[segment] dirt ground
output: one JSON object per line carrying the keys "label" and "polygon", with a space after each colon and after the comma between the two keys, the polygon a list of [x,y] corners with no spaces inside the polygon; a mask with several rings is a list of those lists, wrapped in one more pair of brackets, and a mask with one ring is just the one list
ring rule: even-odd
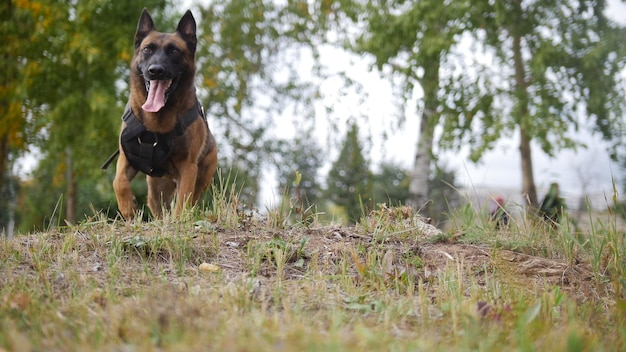
{"label": "dirt ground", "polygon": [[[204,262],[217,265],[227,280],[236,280],[250,275],[252,269],[259,281],[270,280],[276,277],[277,267],[270,257],[272,247],[283,247],[286,258],[282,274],[286,280],[299,280],[309,274],[312,267],[329,275],[335,275],[342,272],[356,277],[364,274],[363,270],[374,270],[391,278],[409,275],[414,282],[434,282],[445,271],[455,268],[466,284],[473,283],[483,287],[489,284],[490,278],[496,276],[508,286],[535,293],[551,289],[556,286],[579,302],[591,301],[609,306],[614,304],[610,284],[600,285],[594,276],[589,263],[579,262],[569,263],[563,260],[544,258],[501,248],[495,249],[485,245],[464,243],[462,237],[442,236],[440,231],[426,224],[418,230],[397,236],[382,237],[359,228],[339,226],[327,226],[314,228],[296,227],[280,230],[268,230],[268,225],[245,223],[235,229],[201,225],[193,227],[188,246],[194,251],[191,270],[202,270],[198,267]],[[112,248],[103,248],[93,243],[93,238],[104,231],[128,245],[129,260],[136,261],[139,267],[144,259],[146,254],[134,255],[140,247],[136,241],[148,241],[155,236],[154,224],[145,224],[140,226],[119,225],[75,231],[78,258],[79,272],[89,273],[92,278],[99,275],[106,281],[107,252]],[[153,250],[147,244],[139,251],[155,251],[148,254],[164,274],[176,282],[178,274],[171,268],[171,255],[164,247]],[[25,248],[35,248],[40,236],[25,236],[20,239]],[[46,237],[47,245],[63,246],[63,235]],[[253,252],[260,253],[261,259],[254,265]],[[182,231],[178,229],[161,228],[158,232]],[[31,268],[23,268],[29,273]]]}
{"label": "dirt ground", "polygon": [[[427,237],[417,236],[412,241],[388,239],[382,242],[375,240],[373,236],[363,235],[350,227],[329,227],[325,228],[295,230],[273,233],[253,233],[243,230],[220,233],[219,238],[220,244],[218,265],[230,275],[235,276],[244,272],[246,244],[251,241],[271,241],[277,238],[297,244],[306,238],[306,244],[303,251],[304,265],[295,258],[287,263],[285,270],[286,278],[296,279],[304,275],[307,262],[315,258],[321,263],[318,267],[331,271],[340,270],[335,267],[342,258],[349,257],[354,261],[361,260],[365,262],[365,258],[356,259],[352,258],[355,248],[361,247],[366,251],[372,247],[377,247],[374,252],[385,253],[382,258],[376,258],[381,270],[390,276],[407,273],[424,281],[430,281],[451,266],[461,265],[464,280],[471,281],[483,286],[486,284],[486,275],[496,270],[501,273],[500,278],[521,289],[536,291],[558,286],[571,297],[582,302],[591,299],[605,301],[608,292],[600,292],[589,265],[584,263],[576,263],[570,264],[562,260],[548,259],[504,249],[495,250],[485,245],[464,244],[451,239],[440,241],[430,241]],[[275,270],[270,263],[264,263],[259,273],[266,277],[271,277]],[[421,266],[404,259],[411,257],[419,257],[422,261]],[[354,266],[351,275],[358,275],[358,265]]]}

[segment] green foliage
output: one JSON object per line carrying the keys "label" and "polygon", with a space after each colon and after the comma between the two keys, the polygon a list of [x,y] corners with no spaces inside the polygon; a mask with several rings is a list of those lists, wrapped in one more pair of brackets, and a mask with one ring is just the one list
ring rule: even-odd
{"label": "green foliage", "polygon": [[[442,148],[457,149],[470,146],[470,160],[477,161],[502,138],[510,138],[515,131],[521,131],[522,142],[530,146],[531,139],[550,157],[560,150],[585,146],[575,135],[581,126],[592,125],[591,129],[613,145],[609,153],[615,157],[617,148],[623,141],[624,129],[623,112],[625,108],[623,71],[626,54],[619,42],[626,35],[624,29],[606,18],[606,1],[553,1],[537,3],[531,6],[521,1],[407,1],[380,0],[367,2],[351,1],[352,6],[346,6],[344,1],[333,2],[337,9],[364,29],[353,39],[353,32],[344,29],[353,51],[372,55],[379,70],[389,76],[399,88],[397,93],[405,103],[415,96],[416,87],[420,87],[424,97],[418,101],[418,108],[423,114],[416,160],[430,161],[432,131],[435,125],[443,125],[443,133],[437,142]],[[522,149],[522,156],[528,167],[522,170],[526,193],[535,198],[531,153]],[[350,16],[351,9],[356,6],[361,10],[358,17]]]}
{"label": "green foliage", "polygon": [[[407,170],[400,166],[390,163],[383,163],[380,167],[380,171],[372,173],[372,194],[373,204],[379,204],[383,203],[392,206],[396,206],[406,204],[409,197],[409,174]],[[459,204],[459,197],[455,182],[455,171],[448,168],[444,165],[436,165],[434,173],[430,175],[428,179],[429,185],[429,192],[428,197],[430,205],[427,212],[420,212],[425,216],[432,218],[436,221],[440,221],[444,219],[446,213],[456,208]]]}
{"label": "green foliage", "polygon": [[[313,128],[303,129],[297,132],[296,136],[291,145],[286,146],[286,151],[281,154],[281,160],[277,163],[278,175],[279,189],[284,190],[298,191],[297,197],[302,203],[302,208],[308,208],[319,203],[321,196],[321,187],[319,183],[319,169],[324,161],[325,153],[312,134]],[[301,176],[300,182],[296,182],[296,178],[294,176],[297,171]]]}
{"label": "green foliage", "polygon": [[561,197],[558,183],[552,183],[548,192],[544,198],[539,208],[539,215],[543,217],[543,219],[553,224],[561,222],[567,206],[564,199]]}
{"label": "green foliage", "polygon": [[495,6],[485,9],[493,21],[485,25],[485,44],[495,50],[497,62],[503,72],[512,72],[514,68],[513,47],[502,44],[502,37],[512,38],[519,37],[522,41],[523,61],[515,65],[526,74],[523,78],[524,96],[513,87],[506,88],[494,79],[489,82],[491,92],[502,91],[497,95],[511,99],[517,105],[511,110],[504,109],[498,116],[508,130],[519,126],[541,146],[543,152],[550,155],[563,148],[571,148],[582,143],[571,138],[569,133],[579,128],[581,114],[594,125],[593,130],[607,140],[615,142],[621,139],[614,133],[624,129],[622,117],[624,108],[623,82],[619,73],[623,67],[625,55],[617,38],[622,38],[625,33],[623,28],[608,20],[605,14],[606,1],[584,1],[576,3],[565,1],[545,2],[533,9],[519,8],[512,3],[498,2]]}
{"label": "green foliage", "polygon": [[[464,93],[460,88],[440,77],[440,67],[447,63],[447,56],[462,34],[469,29],[470,1],[458,1],[444,2],[433,0],[408,3],[404,1],[388,0],[368,1],[359,20],[364,23],[366,29],[358,36],[354,50],[359,53],[371,54],[375,57],[378,69],[383,72],[392,71],[393,77],[401,82],[398,92],[405,104],[414,97],[415,87],[420,87],[424,94],[423,100],[418,101],[418,109],[425,113],[421,118],[427,120],[420,132],[423,136],[432,138],[432,130],[439,122],[442,102],[447,97]],[[430,150],[418,151],[425,154],[432,152]]]}
{"label": "green foliage", "polygon": [[[36,35],[41,29],[46,29],[46,21],[38,21],[45,13],[42,2],[36,1],[23,2],[3,1],[0,5],[0,37],[3,44],[0,48],[0,55],[2,74],[0,80],[0,131],[0,185],[4,185],[5,175],[9,175],[10,161],[14,160],[27,150],[35,135],[33,117],[29,113],[36,110],[28,98],[25,87],[29,73],[38,70],[36,66],[31,64],[28,59],[41,49],[41,42],[34,39],[42,39]],[[4,208],[16,198],[2,197],[0,201]]]}
{"label": "green foliage", "polygon": [[[29,104],[25,90],[24,82],[30,72],[38,69],[27,60],[32,57],[39,51],[42,37],[35,34],[47,29],[50,21],[37,21],[46,14],[45,1],[19,2],[5,1],[0,4],[0,34],[3,44],[0,50],[0,57],[3,63],[2,69],[3,73],[0,83],[0,130],[0,139],[10,147],[21,151],[26,149],[31,136],[28,131],[33,119],[27,118],[25,113],[33,107]],[[0,174],[4,174],[6,163],[6,155],[1,155]],[[2,148],[2,152],[8,153],[8,149]]]}
{"label": "green foliage", "polygon": [[408,191],[409,185],[408,172],[402,167],[391,162],[383,162],[380,166],[379,171],[372,174],[372,199],[374,204],[384,203],[393,206],[405,204],[408,197]]}
{"label": "green foliage", "polygon": [[[34,21],[26,40],[20,38],[16,53],[21,53],[16,68],[23,71],[19,88],[24,96],[19,118],[27,122],[26,131],[30,142],[39,148],[41,161],[24,188],[24,202],[32,205],[26,209],[33,214],[24,215],[22,228],[31,229],[43,225],[42,219],[50,215],[49,208],[61,198],[68,203],[59,214],[73,222],[84,214],[91,214],[93,209],[111,209],[111,182],[113,170],[103,173],[98,166],[116,148],[120,118],[127,95],[123,89],[132,52],[132,41],[138,17],[143,6],[148,6],[158,15],[168,2],[161,0],[153,0],[141,3],[98,0],[86,2],[62,2],[48,1],[19,3],[16,8],[29,13]],[[13,68],[16,62],[8,64]],[[19,9],[26,4],[28,8]]]}
{"label": "green foliage", "polygon": [[262,163],[269,160],[278,166],[282,161],[281,155],[290,152],[287,143],[270,132],[275,122],[273,118],[288,109],[293,109],[294,114],[304,119],[313,117],[313,102],[317,95],[315,84],[304,79],[298,69],[300,54],[312,52],[315,57],[317,48],[312,42],[312,36],[314,19],[305,2],[288,2],[282,5],[272,1],[217,0],[199,8],[201,17],[197,59],[202,84],[199,92],[212,125],[220,134],[220,156],[237,162],[254,179],[260,178]]}
{"label": "green foliage", "polygon": [[[409,188],[410,198],[408,203],[417,208],[426,208],[425,212],[431,212],[429,198],[430,192],[428,178],[433,161],[434,129],[445,118],[442,107],[445,98],[459,93],[459,87],[452,82],[446,81],[441,73],[452,67],[453,63],[448,63],[447,57],[460,39],[460,35],[469,29],[469,1],[442,2],[438,1],[423,1],[408,3],[404,1],[369,1],[360,20],[364,23],[366,29],[356,40],[356,46],[352,48],[357,52],[371,54],[376,58],[376,64],[380,72],[391,72],[391,76],[398,82],[397,94],[402,98],[401,109],[403,113],[407,104],[414,96],[417,86],[423,93],[423,98],[419,100],[417,109],[421,114],[421,120],[414,169],[411,173]],[[404,114],[400,114],[400,120],[404,120]]]}
{"label": "green foliage", "polygon": [[429,198],[432,204],[429,208],[429,214],[424,214],[436,221],[442,221],[447,213],[455,209],[460,205],[459,194],[456,183],[456,170],[451,169],[444,165],[438,163],[435,167],[435,172],[429,179]]}
{"label": "green foliage", "polygon": [[0,239],[4,235],[9,235],[9,226],[11,221],[19,221],[19,217],[16,213],[17,204],[16,203],[16,199],[20,189],[19,178],[7,172],[3,179],[5,180],[0,186],[0,199],[3,199],[0,203]]}
{"label": "green foliage", "polygon": [[[65,193],[66,189],[64,173],[58,170],[59,166],[53,159],[43,159],[27,180],[21,184],[21,195],[16,213],[19,218],[19,231],[24,232],[39,231],[47,229],[58,224],[64,225],[65,211],[62,205],[65,200]],[[81,177],[77,181],[77,220],[83,220],[94,215],[94,213],[102,212],[114,219],[117,215],[117,210],[115,197],[111,189],[110,179],[102,176],[98,178]],[[133,183],[132,187],[140,207],[145,205],[147,190],[145,182],[141,182],[143,177],[139,176],[137,182]],[[54,211],[58,206],[61,200],[61,208]]]}
{"label": "green foliage", "polygon": [[[499,1],[480,9],[484,25],[480,31],[474,33],[484,52],[493,52],[493,61],[479,66],[478,74],[481,78],[484,93],[479,96],[491,96],[500,102],[491,113],[485,110],[478,117],[478,125],[499,127],[491,130],[465,130],[470,142],[479,142],[474,154],[477,159],[503,135],[509,135],[518,129],[520,135],[520,151],[522,159],[523,192],[528,195],[530,205],[537,206],[537,196],[534,183],[531,153],[531,141],[540,146],[542,151],[551,156],[560,150],[585,146],[575,134],[581,126],[592,126],[591,131],[597,133],[612,145],[608,152],[614,158],[616,154],[615,146],[621,144],[624,128],[623,111],[626,106],[623,98],[625,85],[620,73],[624,66],[626,54],[621,48],[620,40],[626,33],[624,28],[608,20],[605,13],[606,1],[559,1],[543,2],[537,6],[527,7],[520,2]],[[467,144],[468,138],[453,138],[459,147]],[[497,74],[487,67],[499,67]]]}
{"label": "green foliage", "polygon": [[353,122],[350,126],[345,138],[339,155],[332,165],[327,177],[327,187],[326,192],[328,199],[336,204],[345,208],[351,223],[356,223],[367,209],[364,205],[369,205],[371,197],[371,173],[364,156],[358,133],[358,126]]}

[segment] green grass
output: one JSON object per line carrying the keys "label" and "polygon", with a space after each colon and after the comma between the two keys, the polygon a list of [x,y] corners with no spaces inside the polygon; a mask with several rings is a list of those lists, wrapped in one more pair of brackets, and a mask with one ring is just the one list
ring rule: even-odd
{"label": "green grass", "polygon": [[[554,229],[528,217],[514,222],[506,230],[495,230],[490,221],[468,207],[452,214],[451,232],[426,239],[405,209],[382,209],[350,228],[301,221],[291,227],[284,221],[269,221],[242,212],[234,190],[219,192],[210,208],[193,208],[179,221],[171,217],[151,222],[111,222],[98,215],[80,224],[0,241],[0,350],[154,350],[355,351],[372,350],[399,351],[501,350],[616,351],[626,347],[626,248],[624,232],[609,215],[609,221],[592,218],[590,229],[576,231],[566,223]],[[217,264],[219,271],[202,271],[201,263]]]}

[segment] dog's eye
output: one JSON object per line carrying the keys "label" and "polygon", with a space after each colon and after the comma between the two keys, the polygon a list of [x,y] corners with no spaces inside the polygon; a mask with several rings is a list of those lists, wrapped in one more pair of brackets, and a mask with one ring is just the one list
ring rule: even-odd
{"label": "dog's eye", "polygon": [[171,55],[176,55],[180,54],[180,50],[176,48],[170,48],[169,51]]}
{"label": "dog's eye", "polygon": [[151,54],[153,51],[151,47],[149,46],[147,46],[143,48],[142,51],[145,54]]}

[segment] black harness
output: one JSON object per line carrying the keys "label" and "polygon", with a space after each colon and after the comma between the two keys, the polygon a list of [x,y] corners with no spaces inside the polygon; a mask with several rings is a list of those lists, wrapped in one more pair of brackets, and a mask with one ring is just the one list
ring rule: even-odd
{"label": "black harness", "polygon": [[[132,167],[150,176],[157,177],[162,177],[167,171],[167,161],[173,150],[175,138],[183,135],[188,127],[200,116],[206,121],[202,107],[199,100],[195,106],[186,112],[177,122],[173,130],[165,134],[148,131],[145,127],[134,114],[128,105],[122,117],[126,125],[120,136],[120,141],[122,148],[129,163]],[[103,170],[107,168],[114,159],[118,156],[120,151],[118,149],[102,166]]]}

